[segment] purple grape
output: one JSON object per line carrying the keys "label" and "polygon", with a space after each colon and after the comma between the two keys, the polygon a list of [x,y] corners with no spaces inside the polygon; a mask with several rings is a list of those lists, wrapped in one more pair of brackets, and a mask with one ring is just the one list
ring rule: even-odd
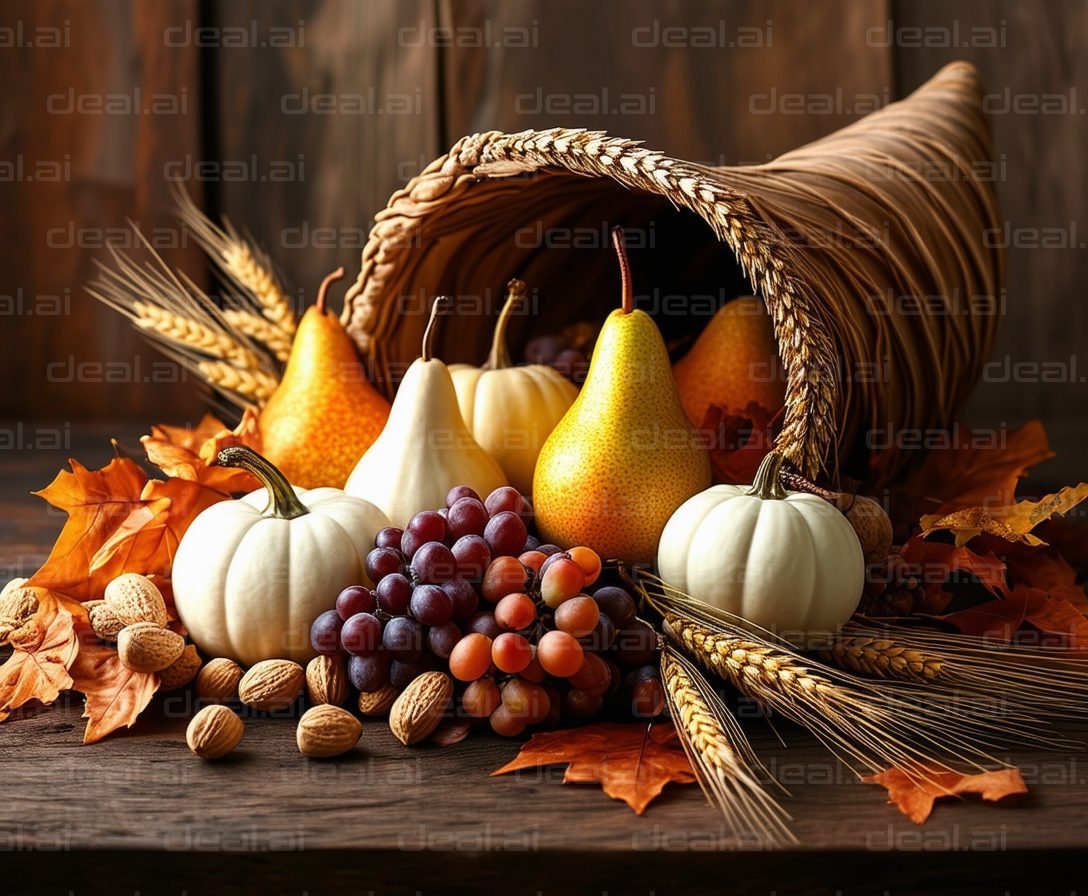
{"label": "purple grape", "polygon": [[375,590],[376,601],[379,608],[390,616],[402,616],[407,612],[412,591],[412,587],[407,578],[401,574],[393,574],[382,578]]}
{"label": "purple grape", "polygon": [[657,637],[653,629],[646,623],[640,620],[636,620],[627,627],[618,628],[613,646],[616,657],[619,661],[627,665],[641,665],[649,663],[656,651]]}
{"label": "purple grape", "polygon": [[532,551],[538,551],[541,546],[541,542],[537,537],[530,534],[527,537],[523,552]]}
{"label": "purple grape", "polygon": [[484,634],[493,640],[503,633],[503,631],[496,622],[493,612],[482,611],[475,614],[467,621],[466,633],[473,632]]}
{"label": "purple grape", "polygon": [[552,544],[541,544],[535,549],[547,556],[563,552],[563,549],[556,545]]}
{"label": "purple grape", "polygon": [[483,535],[489,519],[488,511],[480,501],[472,498],[460,498],[448,511],[447,524],[450,534],[454,536],[455,540],[466,535]]}
{"label": "purple grape", "polygon": [[599,589],[592,595],[599,607],[601,613],[607,615],[615,625],[617,629],[623,629],[633,622],[636,612],[636,606],[634,601],[626,591],[617,587],[607,586]]}
{"label": "purple grape", "polygon": [[358,613],[369,613],[373,611],[375,604],[374,593],[369,589],[360,585],[353,585],[345,589],[337,596],[336,609],[342,620],[346,620]]}
{"label": "purple grape", "polygon": [[348,675],[353,686],[361,692],[371,692],[379,690],[389,684],[389,678],[391,659],[387,652],[381,651],[375,651],[364,656],[351,656],[348,665]]}
{"label": "purple grape", "polygon": [[375,539],[375,547],[387,547],[399,549],[403,532],[403,530],[397,527],[384,527],[377,535]]}
{"label": "purple grape", "polygon": [[530,364],[550,365],[564,348],[564,342],[556,336],[539,336],[529,341],[525,348],[525,360]]}
{"label": "purple grape", "polygon": [[479,603],[479,597],[472,585],[462,579],[456,579],[443,584],[442,589],[451,599],[453,607],[453,614],[451,618],[457,623],[465,623],[477,610]]}
{"label": "purple grape", "polygon": [[460,578],[474,582],[482,580],[483,576],[491,562],[492,558],[491,552],[486,542],[481,536],[473,535],[468,535],[459,539],[452,547],[452,553],[457,563],[457,574]]}
{"label": "purple grape", "polygon": [[382,624],[377,617],[369,613],[361,612],[353,616],[344,622],[340,635],[341,647],[352,655],[365,655],[376,651],[382,639]]}
{"label": "purple grape", "polygon": [[572,349],[567,349],[559,353],[551,365],[563,376],[577,384],[584,383],[589,365],[585,357],[582,353]]}
{"label": "purple grape", "polygon": [[454,647],[462,637],[461,629],[452,620],[432,627],[427,631],[427,642],[430,650],[436,657],[447,660]]}
{"label": "purple grape", "polygon": [[340,637],[343,621],[335,609],[326,611],[318,616],[311,625],[310,634],[311,646],[318,654],[332,656],[340,653]]}
{"label": "purple grape", "polygon": [[378,584],[385,576],[404,572],[404,558],[397,549],[385,547],[386,548],[376,548],[368,554],[365,563],[366,574],[372,582]]}
{"label": "purple grape", "polygon": [[616,636],[616,628],[610,617],[602,612],[594,630],[587,635],[577,639],[584,649],[591,652],[602,652],[610,648]]}
{"label": "purple grape", "polygon": [[393,660],[390,667],[389,676],[389,683],[400,690],[407,687],[412,681],[427,669],[424,663],[397,660]]}
{"label": "purple grape", "polygon": [[490,493],[484,503],[489,516],[493,518],[500,513],[506,511],[517,514],[522,510],[523,504],[522,496],[514,487],[505,486],[496,489]]}
{"label": "purple grape", "polygon": [[413,590],[410,602],[410,612],[417,621],[425,625],[439,625],[448,621],[451,617],[454,609],[452,600],[443,589],[435,585],[425,584],[416,586]]}
{"label": "purple grape", "polygon": [[408,617],[399,616],[387,621],[382,634],[382,645],[392,658],[406,662],[413,662],[419,659],[422,653],[422,628],[418,622]]}
{"label": "purple grape", "polygon": [[490,549],[493,558],[503,556],[517,556],[521,554],[527,538],[527,530],[525,524],[515,511],[501,511],[492,516],[485,529],[484,538]]}
{"label": "purple grape", "polygon": [[437,511],[421,511],[413,516],[406,531],[422,539],[422,543],[433,541],[441,542],[446,536],[446,522],[441,513]]}
{"label": "purple grape", "polygon": [[411,569],[414,580],[419,583],[432,584],[440,584],[453,579],[457,572],[457,562],[450,548],[440,542],[428,542],[417,550],[412,558]]}
{"label": "purple grape", "polygon": [[[554,561],[561,558],[571,559],[571,555],[565,551],[559,550],[547,555],[547,559],[543,562],[539,571],[538,572],[538,576],[541,580],[545,572]],[[539,549],[541,553],[545,553],[543,550]]]}
{"label": "purple grape", "polygon": [[459,500],[463,498],[470,498],[474,500],[482,502],[478,494],[470,487],[461,485],[453,487],[446,496],[446,507],[451,508]]}

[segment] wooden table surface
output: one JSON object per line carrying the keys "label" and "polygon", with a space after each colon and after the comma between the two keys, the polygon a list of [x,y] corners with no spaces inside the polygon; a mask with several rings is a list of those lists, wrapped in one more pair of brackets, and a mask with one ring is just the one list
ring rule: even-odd
{"label": "wooden table surface", "polygon": [[[517,754],[518,742],[480,734],[452,747],[407,749],[394,740],[383,720],[368,721],[357,749],[331,762],[310,760],[298,754],[290,718],[250,717],[241,747],[224,761],[206,764],[187,751],[183,735],[193,707],[185,692],[158,698],[133,728],[92,746],[82,746],[81,697],[67,694],[56,706],[21,712],[0,727],[0,893],[68,894],[97,893],[156,894],[389,892],[634,893],[744,892],[763,893],[979,893],[1084,892],[1088,817],[1088,756],[1079,752],[1021,751],[1002,756],[1020,767],[1032,792],[1014,802],[941,801],[926,825],[916,826],[887,804],[884,790],[862,783],[801,730],[780,725],[784,748],[761,719],[745,720],[745,730],[770,771],[792,794],[785,800],[800,846],[771,852],[739,845],[696,787],[671,785],[641,818],[591,785],[563,785],[561,766],[492,778],[487,774]],[[109,460],[108,433],[135,448],[140,429],[69,426],[66,449],[14,448],[0,458],[0,561],[5,578],[30,574],[41,563],[64,520],[28,491],[46,485],[69,455],[92,467]],[[1068,732],[1081,743],[1087,735],[1083,725]]]}

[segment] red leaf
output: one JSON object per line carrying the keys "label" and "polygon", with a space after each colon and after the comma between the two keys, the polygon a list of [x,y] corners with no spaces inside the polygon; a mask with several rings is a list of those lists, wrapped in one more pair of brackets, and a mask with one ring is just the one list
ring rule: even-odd
{"label": "red leaf", "polygon": [[569,763],[563,782],[598,782],[610,797],[625,801],[639,816],[668,782],[691,783],[697,780],[673,724],[653,724],[648,737],[645,726],[638,724],[598,723],[584,727],[533,735],[514,760],[491,774],[498,775],[524,768]]}
{"label": "red leaf", "polygon": [[755,402],[750,402],[741,414],[733,413],[721,405],[710,405],[699,429],[700,435],[707,438],[714,483],[751,484],[763,459],[773,446],[781,427],[781,413],[773,415]]}
{"label": "red leaf", "polygon": [[1088,649],[1088,620],[1068,601],[1050,596],[1044,591],[1024,585],[1016,585],[1006,599],[990,601],[971,608],[941,617],[945,621],[957,626],[962,633],[1009,642],[1024,622],[1042,631],[1061,636],[1062,646],[1077,649]]}
{"label": "red leaf", "polygon": [[0,721],[13,710],[32,700],[47,704],[52,703],[62,691],[72,686],[72,679],[68,670],[77,654],[78,644],[75,632],[73,612],[81,612],[80,604],[38,587],[35,592],[39,602],[38,611],[12,636],[13,653],[0,668]]}
{"label": "red leaf", "polygon": [[1028,789],[1019,770],[1015,768],[1006,768],[974,775],[966,775],[946,770],[924,770],[922,780],[894,767],[880,774],[861,779],[866,782],[886,787],[889,797],[888,803],[896,805],[901,812],[917,824],[921,824],[930,816],[936,799],[943,797],[974,793],[989,801],[997,801],[1010,795],[1027,793]]}
{"label": "red leaf", "polygon": [[1005,564],[993,553],[981,555],[966,547],[959,547],[940,542],[928,541],[919,536],[914,536],[905,543],[900,553],[907,565],[910,573],[924,585],[926,593],[922,606],[913,608],[915,613],[936,614],[942,613],[951,598],[951,594],[943,589],[947,579],[956,572],[966,572],[976,576],[984,587],[993,594],[1000,597],[1007,593]]}

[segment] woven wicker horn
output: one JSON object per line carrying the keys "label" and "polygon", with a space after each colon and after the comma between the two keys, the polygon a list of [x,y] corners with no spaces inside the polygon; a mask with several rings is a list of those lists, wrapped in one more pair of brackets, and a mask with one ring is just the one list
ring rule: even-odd
{"label": "woven wicker horn", "polygon": [[[919,446],[947,431],[978,377],[996,338],[1005,260],[1000,249],[988,247],[984,231],[1001,226],[994,186],[990,137],[976,70],[962,62],[947,67],[905,100],[882,109],[837,132],[761,166],[712,168],[667,157],[633,141],[595,132],[559,128],[511,134],[492,132],[465,137],[395,195],[375,220],[357,281],[348,293],[343,319],[361,351],[369,355],[386,390],[418,352],[428,299],[441,292],[478,298],[470,327],[449,324],[437,351],[448,360],[482,360],[504,282],[516,274],[540,289],[535,328],[544,333],[585,315],[594,294],[603,294],[600,318],[615,304],[619,281],[610,252],[559,252],[521,235],[563,224],[649,225],[651,237],[673,234],[690,248],[692,270],[700,265],[725,283],[737,266],[728,256],[707,254],[706,241],[726,245],[772,312],[779,349],[788,378],[786,416],[778,444],[794,467],[811,477],[834,456],[850,473],[878,485],[921,461]],[[693,237],[685,214],[686,209],[711,226]],[[683,269],[687,261],[673,248],[664,263]]]}

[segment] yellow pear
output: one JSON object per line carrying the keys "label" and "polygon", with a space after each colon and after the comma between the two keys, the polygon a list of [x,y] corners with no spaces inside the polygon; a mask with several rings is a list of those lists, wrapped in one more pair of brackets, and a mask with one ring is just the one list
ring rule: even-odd
{"label": "yellow pear", "polygon": [[258,417],[264,454],[295,486],[308,489],[326,486],[342,489],[357,461],[381,433],[390,411],[390,403],[369,383],[352,341],[335,315],[324,309],[328,285],[345,274],[342,267],[322,281],[316,304],[307,310],[299,324],[282,380]]}
{"label": "yellow pear", "polygon": [[689,498],[712,484],[709,457],[685,414],[671,370],[667,349],[656,325],[647,313],[633,308],[633,294],[621,227],[612,231],[623,278],[623,306],[609,314],[598,337],[585,383],[577,399],[546,441],[537,460],[533,484],[535,520],[542,540],[565,548],[580,544],[593,548],[603,559],[616,558],[632,564],[653,564],[660,535],[673,512]]}

